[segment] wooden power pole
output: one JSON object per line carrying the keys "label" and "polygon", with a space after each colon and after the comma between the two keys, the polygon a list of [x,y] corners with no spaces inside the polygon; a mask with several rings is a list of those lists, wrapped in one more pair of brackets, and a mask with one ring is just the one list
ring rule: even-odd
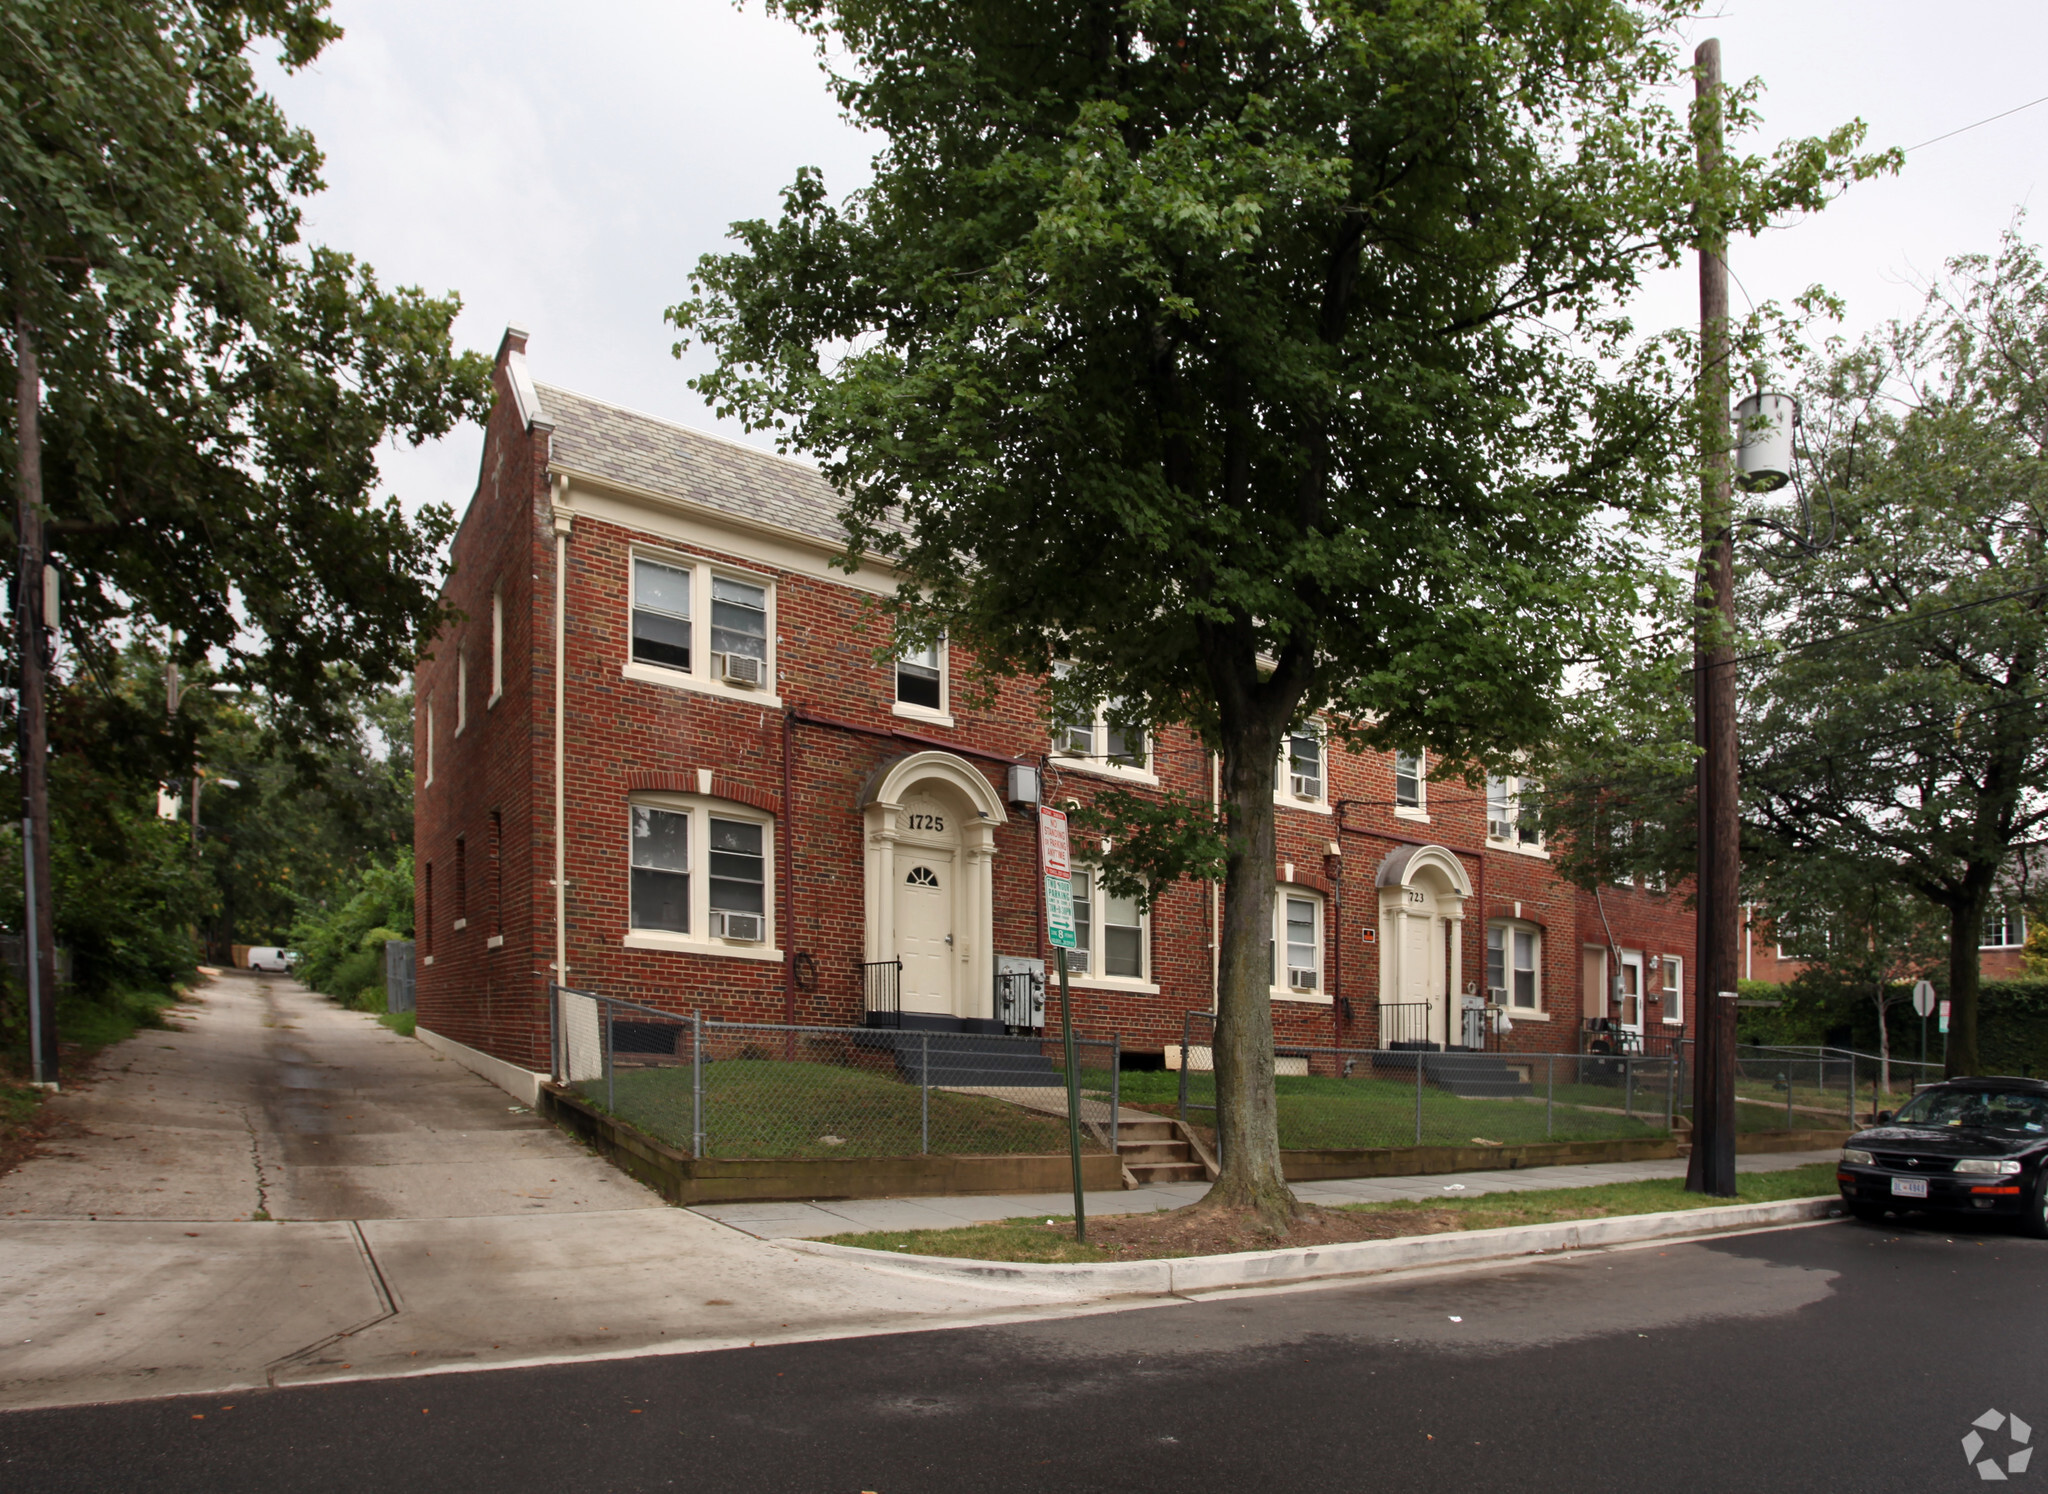
{"label": "wooden power pole", "polygon": [[51,902],[49,805],[45,705],[48,660],[43,510],[40,462],[40,377],[35,328],[24,313],[17,312],[15,330],[17,427],[18,545],[15,602],[19,682],[18,697],[25,910],[22,945],[25,982],[30,1009],[31,1079],[37,1085],[54,1085],[58,1078],[54,938]]}
{"label": "wooden power pole", "polygon": [[1691,1191],[1726,1197],[1736,1194],[1734,1089],[1739,929],[1739,815],[1734,654],[1733,517],[1729,440],[1729,359],[1726,230],[1721,207],[1724,121],[1720,41],[1708,38],[1695,50],[1699,173],[1700,395],[1702,542],[1696,601],[1695,705],[1698,835],[1693,1132],[1686,1187]]}

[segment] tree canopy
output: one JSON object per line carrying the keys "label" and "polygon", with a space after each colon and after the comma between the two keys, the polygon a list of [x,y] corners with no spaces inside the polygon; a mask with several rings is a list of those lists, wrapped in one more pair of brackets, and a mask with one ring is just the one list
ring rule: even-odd
{"label": "tree canopy", "polygon": [[[231,680],[264,687],[301,734],[344,729],[357,683],[395,683],[439,624],[433,560],[452,523],[445,505],[427,505],[411,515],[377,491],[380,443],[434,438],[486,406],[487,362],[449,345],[458,299],[385,288],[348,254],[298,242],[302,200],[320,187],[318,149],[257,85],[252,51],[271,44],[286,67],[305,67],[338,35],[322,0],[142,0],[113,7],[84,0],[0,0],[0,298],[15,345],[32,336],[42,362],[44,502],[49,549],[65,580],[64,636],[92,667],[141,628],[174,631],[186,663],[211,656]],[[2,459],[13,474],[13,423]]]}
{"label": "tree canopy", "polygon": [[1754,628],[1770,639],[1744,684],[1743,773],[1757,879],[1767,886],[1802,860],[1828,860],[1851,876],[1890,881],[1938,908],[1947,920],[1952,1070],[1975,1073],[1980,930],[2016,848],[2040,838],[2048,819],[2048,271],[2038,250],[2010,231],[1996,254],[1954,260],[1918,314],[1815,368],[1802,393],[1823,545],[1763,547],[1744,600]]}
{"label": "tree canopy", "polygon": [[[1653,387],[1601,364],[1629,353],[1616,302],[1694,240],[1699,190],[1689,121],[1667,103],[1687,74],[1675,51],[1678,0],[1408,0],[1278,6],[1246,0],[770,1],[817,36],[847,114],[884,138],[871,184],[837,202],[811,170],[785,190],[780,220],[736,224],[737,251],[703,259],[673,322],[720,354],[696,386],[720,408],[819,456],[843,495],[854,541],[899,567],[899,633],[907,640],[947,632],[993,674],[1062,675],[1054,694],[1068,704],[1107,699],[1131,722],[1188,725],[1222,758],[1225,899],[1216,1056],[1224,1175],[1210,1197],[1286,1220],[1274,1118],[1268,948],[1275,876],[1272,787],[1282,734],[1312,712],[1356,745],[1419,747],[1466,764],[1508,756],[1545,735],[1559,678],[1629,569],[1592,521],[1655,503],[1687,426]],[[1710,207],[1731,232],[1750,231],[1865,171],[1854,126],[1727,173]],[[1197,847],[1201,838],[1153,832],[1139,845]]]}

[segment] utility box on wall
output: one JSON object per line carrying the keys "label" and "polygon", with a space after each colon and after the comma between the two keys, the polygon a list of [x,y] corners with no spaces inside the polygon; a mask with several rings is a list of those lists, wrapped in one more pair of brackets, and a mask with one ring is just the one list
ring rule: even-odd
{"label": "utility box on wall", "polygon": [[1011,1028],[1043,1029],[1045,1025],[1045,962],[1041,958],[998,955],[996,961],[996,1019]]}

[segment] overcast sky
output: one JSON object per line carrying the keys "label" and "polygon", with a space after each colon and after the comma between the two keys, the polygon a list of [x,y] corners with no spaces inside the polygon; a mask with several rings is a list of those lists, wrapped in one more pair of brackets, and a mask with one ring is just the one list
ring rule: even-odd
{"label": "overcast sky", "polygon": [[[311,69],[273,84],[292,120],[312,130],[326,153],[328,190],[309,206],[308,237],[362,255],[387,282],[461,292],[460,344],[491,352],[508,320],[527,326],[535,376],[697,427],[717,424],[685,381],[700,362],[676,362],[661,313],[683,295],[689,266],[721,245],[730,221],[775,215],[778,191],[802,164],[818,166],[835,192],[860,183],[874,145],[839,119],[807,42],[786,24],[724,0],[586,0],[575,6],[527,0],[335,0],[332,13],[348,33]],[[1950,7],[1890,0],[1746,0],[1696,29],[1723,38],[1727,76],[1765,79],[1763,145],[1863,117],[1873,145],[1911,146],[2048,94],[2048,8],[2038,0],[1971,0]],[[1789,298],[1816,281],[1847,298],[1851,332],[1912,311],[1926,278],[1953,254],[1985,250],[2036,190],[2048,135],[2048,102],[1913,152],[1902,176],[1860,186],[1820,215],[1732,247],[1733,303]],[[390,455],[385,477],[409,504],[437,498],[461,507],[473,486],[481,434],[469,428],[426,450]],[[1659,279],[1636,310],[1645,329],[1695,319],[1691,271]]]}

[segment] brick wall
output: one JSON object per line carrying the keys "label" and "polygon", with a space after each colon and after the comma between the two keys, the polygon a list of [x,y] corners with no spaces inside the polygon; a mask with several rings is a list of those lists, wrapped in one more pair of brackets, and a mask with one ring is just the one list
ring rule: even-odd
{"label": "brick wall", "polygon": [[[955,747],[1001,798],[1008,759],[1039,763],[1048,745],[1036,688],[1009,681],[982,707],[953,702],[951,726],[893,714],[893,670],[872,657],[885,632],[870,592],[807,569],[765,564],[761,553],[662,536],[662,549],[770,575],[775,589],[775,689],[785,707],[628,678],[630,556],[649,533],[577,505],[568,542],[565,695],[567,916],[569,983],[680,1012],[843,1025],[860,1021],[866,896],[860,792],[887,761],[937,742]],[[553,820],[555,527],[547,429],[522,427],[506,361],[524,342],[508,334],[477,490],[455,541],[447,599],[464,613],[417,671],[419,1012],[423,1025],[533,1069],[547,1067],[546,987],[554,958]],[[1484,982],[1486,919],[1517,918],[1542,930],[1541,1013],[1517,1018],[1507,1046],[1524,1051],[1575,1051],[1581,1017],[1580,946],[1606,941],[1589,920],[1593,902],[1557,877],[1544,856],[1487,844],[1484,792],[1453,781],[1429,784],[1426,815],[1395,813],[1392,758],[1331,749],[1326,808],[1276,807],[1276,870],[1325,897],[1323,989],[1346,1000],[1275,999],[1274,1027],[1279,1044],[1377,1043],[1380,972],[1378,867],[1392,852],[1429,842],[1452,850],[1473,888],[1463,921],[1462,978]],[[774,933],[780,949],[815,961],[816,979],[796,990],[787,962],[624,946],[629,914],[628,796],[643,790],[695,793],[706,770],[713,795],[775,815]],[[1166,891],[1151,916],[1147,965],[1157,993],[1093,984],[1075,989],[1076,1026],[1089,1035],[1121,1034],[1126,1049],[1155,1050],[1180,1040],[1183,1013],[1211,1009],[1215,894],[1206,883]],[[1033,818],[1015,809],[993,832],[994,952],[1047,957],[1040,921]],[[1602,894],[1617,944],[1692,959],[1691,919],[1682,899],[1616,888]],[[1199,742],[1177,730],[1154,742],[1150,762],[1161,786],[1207,797],[1213,769]],[[505,695],[487,710],[491,595],[505,598]],[[1112,779],[1054,760],[1047,799],[1087,801]],[[499,912],[488,909],[492,815],[501,825]],[[467,848],[466,928],[454,928],[458,840]],[[458,652],[469,654],[467,724],[455,734]],[[427,703],[434,703],[434,781],[425,782]],[[951,678],[968,678],[973,660],[954,648]]]}

